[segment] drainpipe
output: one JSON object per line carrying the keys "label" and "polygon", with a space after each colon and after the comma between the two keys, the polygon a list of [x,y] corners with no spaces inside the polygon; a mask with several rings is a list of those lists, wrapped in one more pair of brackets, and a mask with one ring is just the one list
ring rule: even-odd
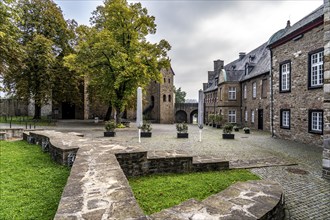
{"label": "drainpipe", "polygon": [[270,96],[271,100],[270,105],[271,105],[270,107],[271,115],[270,113],[271,121],[271,131],[272,137],[276,136],[274,134],[274,103],[273,105],[274,100],[273,87],[273,74],[272,67],[273,59],[272,55],[273,55],[271,48],[268,48],[270,52],[270,90],[271,94]]}

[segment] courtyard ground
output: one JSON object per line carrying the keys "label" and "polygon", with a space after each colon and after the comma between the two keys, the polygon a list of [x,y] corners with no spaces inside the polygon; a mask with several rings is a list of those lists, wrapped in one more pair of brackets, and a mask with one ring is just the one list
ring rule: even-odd
{"label": "courtyard ground", "polygon": [[[230,161],[230,168],[240,168],[238,167],[250,168],[252,172],[264,179],[269,179],[279,182],[283,187],[286,197],[286,201],[288,212],[288,219],[330,219],[330,182],[321,178],[322,166],[322,148],[317,146],[312,146],[291,141],[272,138],[268,132],[254,131],[252,129],[251,134],[245,134],[242,130],[239,132],[232,132],[236,135],[234,140],[222,140],[222,130],[213,128],[207,126],[203,129],[202,136],[202,142],[199,142],[199,128],[195,125],[189,125],[189,139],[177,139],[175,125],[165,125],[153,124],[152,138],[142,138],[141,143],[138,143],[137,130],[134,124],[131,122],[131,128],[117,129],[117,134],[115,138],[109,138],[109,141],[121,144],[127,146],[138,146],[148,150],[183,150],[189,152],[193,155],[208,155]],[[82,133],[87,137],[95,139],[104,138],[103,133],[104,129],[101,123],[96,124],[92,121],[79,121],[75,120],[71,121],[67,120],[58,122],[56,127],[40,127],[40,128],[56,130],[64,132],[77,132]]]}

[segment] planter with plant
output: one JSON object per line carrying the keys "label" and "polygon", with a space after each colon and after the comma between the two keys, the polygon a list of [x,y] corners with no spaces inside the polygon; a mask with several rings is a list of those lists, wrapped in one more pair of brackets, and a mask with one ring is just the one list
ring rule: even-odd
{"label": "planter with plant", "polygon": [[223,116],[219,114],[218,114],[216,115],[215,116],[216,128],[221,128],[223,119]]}
{"label": "planter with plant", "polygon": [[105,124],[105,129],[106,131],[104,133],[104,137],[115,137],[116,133],[115,130],[117,126],[115,120],[109,120],[111,121],[106,121]]}
{"label": "planter with plant", "polygon": [[180,123],[176,124],[177,134],[177,138],[188,138],[188,125],[184,122],[182,123]]}
{"label": "planter with plant", "polygon": [[151,137],[152,135],[152,131],[151,133],[152,128],[151,123],[147,122],[148,121],[144,121],[142,126],[141,129],[141,137]]}
{"label": "planter with plant", "polygon": [[248,127],[244,127],[243,130],[245,133],[246,134],[250,134],[250,128]]}
{"label": "planter with plant", "polygon": [[233,128],[235,132],[238,132],[239,130],[239,128],[236,124]]}
{"label": "planter with plant", "polygon": [[222,135],[223,139],[234,139],[235,135],[233,134],[232,133],[233,129],[233,125],[230,123],[226,123],[223,127],[223,133]]}
{"label": "planter with plant", "polygon": [[208,118],[209,124],[209,126],[211,126],[215,125],[214,119],[215,121],[215,115],[213,114],[209,114]]}

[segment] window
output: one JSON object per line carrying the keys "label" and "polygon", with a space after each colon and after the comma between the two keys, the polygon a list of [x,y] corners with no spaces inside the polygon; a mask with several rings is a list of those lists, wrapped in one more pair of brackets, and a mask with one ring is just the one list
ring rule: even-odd
{"label": "window", "polygon": [[290,129],[290,109],[281,109],[280,112],[280,127],[284,129]]}
{"label": "window", "polygon": [[168,98],[168,102],[171,102],[171,95],[169,95]]}
{"label": "window", "polygon": [[267,79],[263,79],[262,82],[262,98],[267,98],[268,87],[268,83]]}
{"label": "window", "polygon": [[323,64],[323,56],[324,54],[323,49],[318,50],[309,54],[309,77],[308,75],[309,83],[309,88],[317,88],[322,87],[324,79]]}
{"label": "window", "polygon": [[248,112],[249,111],[245,110],[245,122],[249,121],[248,120]]}
{"label": "window", "polygon": [[256,98],[257,88],[256,87],[256,83],[255,81],[252,85],[253,89],[252,87],[252,97],[255,98]]}
{"label": "window", "polygon": [[166,83],[166,78],[164,78],[164,83]]}
{"label": "window", "polygon": [[249,67],[248,63],[246,63],[245,68],[245,75],[248,75],[249,73]]}
{"label": "window", "polygon": [[228,99],[231,100],[236,100],[236,88],[234,87],[229,87],[228,96],[229,96]]}
{"label": "window", "polygon": [[251,110],[251,123],[254,123],[255,121],[255,114],[254,110]]}
{"label": "window", "polygon": [[323,134],[323,110],[310,110],[309,113],[309,132],[312,133]]}
{"label": "window", "polygon": [[220,101],[222,101],[222,89],[221,87],[219,93],[220,93],[219,97],[220,95]]}
{"label": "window", "polygon": [[280,67],[280,92],[290,92],[291,88],[290,82],[291,80],[291,66],[290,61],[286,61],[286,62],[281,64]]}
{"label": "window", "polygon": [[228,113],[228,122],[231,123],[236,123],[236,110],[229,110]]}
{"label": "window", "polygon": [[247,97],[247,86],[245,84],[243,89],[244,91],[244,99],[248,98]]}
{"label": "window", "polygon": [[164,93],[163,98],[163,102],[166,102],[166,95]]}
{"label": "window", "polygon": [[168,83],[172,82],[171,81],[171,79],[168,79]]}

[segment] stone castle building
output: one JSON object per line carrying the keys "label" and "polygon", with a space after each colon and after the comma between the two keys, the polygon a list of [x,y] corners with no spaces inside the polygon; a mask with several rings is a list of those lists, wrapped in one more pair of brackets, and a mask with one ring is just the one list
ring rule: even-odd
{"label": "stone castle building", "polygon": [[324,4],[293,25],[288,22],[285,28],[278,31],[264,44],[247,54],[241,52],[239,59],[224,66],[222,61],[215,61],[214,71],[208,72],[208,82],[203,84],[205,109],[205,122],[208,123],[208,114],[223,114],[225,122],[229,122],[258,129],[271,131],[272,135],[277,137],[315,145],[323,146],[322,176],[330,180],[330,0],[324,0]]}
{"label": "stone castle building", "polygon": [[203,83],[205,101],[205,123],[211,122],[208,120],[210,114],[219,114],[223,116],[223,123],[227,122],[244,126],[248,126],[255,129],[269,130],[270,126],[269,119],[269,79],[270,57],[269,52],[266,47],[268,45],[265,43],[249,53],[240,53],[238,59],[224,66],[224,62],[220,60],[214,61],[214,71],[208,71],[208,83]]}

